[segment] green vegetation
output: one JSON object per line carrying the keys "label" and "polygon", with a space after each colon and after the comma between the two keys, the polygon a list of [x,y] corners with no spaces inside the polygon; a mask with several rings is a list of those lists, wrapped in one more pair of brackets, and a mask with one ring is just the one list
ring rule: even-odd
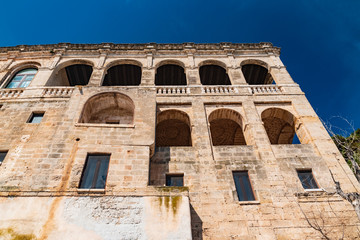
{"label": "green vegetation", "polygon": [[360,167],[359,169],[360,161],[360,129],[357,129],[347,137],[346,137],[339,135],[333,135],[332,138],[337,147],[345,159],[349,166],[352,170],[359,182],[360,182]]}

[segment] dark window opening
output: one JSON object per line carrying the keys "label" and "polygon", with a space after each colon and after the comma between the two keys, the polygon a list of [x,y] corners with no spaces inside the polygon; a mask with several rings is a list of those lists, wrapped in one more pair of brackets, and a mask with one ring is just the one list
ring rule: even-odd
{"label": "dark window opening", "polygon": [[3,162],[7,154],[7,151],[0,151],[0,164]]}
{"label": "dark window opening", "polygon": [[157,70],[155,77],[155,85],[186,85],[186,78],[184,68],[181,67],[177,65],[172,64],[168,64],[166,65],[160,66]]}
{"label": "dark window opening", "polygon": [[28,123],[39,123],[41,122],[44,115],[44,113],[32,113],[31,117],[29,118]]}
{"label": "dark window opening", "polygon": [[69,86],[82,85],[87,85],[91,76],[93,70],[91,66],[83,64],[74,64],[76,65],[72,65],[65,68],[67,77],[68,78]]}
{"label": "dark window opening", "polygon": [[120,124],[120,121],[118,120],[110,121],[112,120],[108,120],[107,119],[106,124]]}
{"label": "dark window opening", "polygon": [[255,199],[254,195],[249,178],[248,173],[247,171],[241,171],[239,172],[233,172],[233,176],[237,193],[239,201],[254,201]]}
{"label": "dark window opening", "polygon": [[215,65],[203,65],[205,66],[201,66],[199,70],[201,83],[203,85],[231,85],[231,83],[228,74],[227,74],[225,69],[219,66]]}
{"label": "dark window opening", "polygon": [[179,186],[184,186],[183,181],[183,174],[167,174],[166,177],[166,186],[176,186],[181,187]]}
{"label": "dark window opening", "polygon": [[141,81],[141,67],[135,65],[127,64],[123,64],[121,65],[117,65],[108,69],[108,70],[102,85],[105,86],[135,86],[140,85]]}
{"label": "dark window opening", "polygon": [[87,157],[84,169],[82,175],[79,188],[88,189],[105,189],[106,182],[109,164],[110,156],[109,154],[104,155],[100,154],[89,154]]}
{"label": "dark window opening", "polygon": [[273,80],[270,73],[269,73],[267,69],[259,65],[253,64],[247,64],[242,66],[242,71],[246,81],[249,85],[259,85],[270,84],[274,81]]}
{"label": "dark window opening", "polygon": [[312,170],[297,170],[298,176],[304,189],[319,189],[319,188],[314,177],[312,173]]}

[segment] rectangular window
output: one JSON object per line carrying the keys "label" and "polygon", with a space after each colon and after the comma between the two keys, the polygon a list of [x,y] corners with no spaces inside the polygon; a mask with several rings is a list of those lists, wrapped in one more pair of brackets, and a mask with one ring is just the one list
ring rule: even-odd
{"label": "rectangular window", "polygon": [[233,176],[237,193],[239,201],[254,201],[255,199],[253,191],[251,185],[249,177],[247,171],[240,171],[238,172],[233,172]]}
{"label": "rectangular window", "polygon": [[110,156],[110,154],[89,154],[87,157],[84,169],[82,175],[79,188],[88,189],[105,189],[106,182],[109,164]]}
{"label": "rectangular window", "polygon": [[298,176],[304,189],[319,189],[319,188],[314,177],[312,173],[312,170],[297,170]]}
{"label": "rectangular window", "polygon": [[183,181],[183,174],[167,174],[166,177],[166,186],[184,186]]}
{"label": "rectangular window", "polygon": [[1,165],[5,158],[7,153],[7,151],[0,151],[0,165]]}
{"label": "rectangular window", "polygon": [[29,118],[28,123],[40,123],[44,115],[44,113],[32,113],[31,117]]}

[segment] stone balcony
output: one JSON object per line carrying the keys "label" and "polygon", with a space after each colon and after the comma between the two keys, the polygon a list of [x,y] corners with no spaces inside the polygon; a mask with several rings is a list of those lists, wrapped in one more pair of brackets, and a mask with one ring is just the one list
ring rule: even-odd
{"label": "stone balcony", "polygon": [[[229,85],[207,86],[198,85],[188,86],[115,86],[111,86],[111,90],[118,89],[132,89],[137,88],[157,91],[156,92],[157,97],[181,96],[209,96],[230,95],[234,96],[255,95],[282,95],[303,94],[303,93],[297,84],[288,84],[286,85]],[[29,98],[70,98],[75,89],[79,87],[59,87],[33,87],[13,89],[0,89],[0,100],[28,99]],[[83,90],[91,86],[82,86]],[[104,90],[109,87],[101,86]]]}

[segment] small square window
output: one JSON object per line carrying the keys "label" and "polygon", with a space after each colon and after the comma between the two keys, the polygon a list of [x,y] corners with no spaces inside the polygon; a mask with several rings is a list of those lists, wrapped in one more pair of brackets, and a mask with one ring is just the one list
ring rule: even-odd
{"label": "small square window", "polygon": [[0,165],[1,165],[5,158],[7,154],[7,151],[0,151]]}
{"label": "small square window", "polygon": [[239,202],[240,201],[255,201],[255,198],[247,171],[241,171],[237,172],[233,172],[233,176],[237,193]]}
{"label": "small square window", "polygon": [[31,117],[29,118],[28,123],[40,123],[44,115],[44,113],[32,113]]}
{"label": "small square window", "polygon": [[167,174],[166,177],[166,186],[177,186],[179,187],[184,186],[183,179],[183,174]]}
{"label": "small square window", "polygon": [[106,182],[109,164],[110,156],[109,154],[89,154],[87,157],[84,169],[82,175],[79,188],[86,189],[105,189]]}
{"label": "small square window", "polygon": [[319,188],[314,177],[312,173],[312,170],[297,170],[298,176],[304,189],[319,189]]}

